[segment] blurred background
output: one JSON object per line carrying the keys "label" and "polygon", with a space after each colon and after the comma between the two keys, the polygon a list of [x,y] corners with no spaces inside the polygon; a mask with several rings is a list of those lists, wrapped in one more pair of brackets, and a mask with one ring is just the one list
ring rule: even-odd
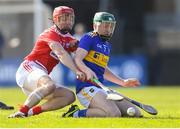
{"label": "blurred background", "polygon": [[[111,60],[109,64],[110,68],[117,74],[124,78],[134,77],[140,79],[142,86],[154,86],[161,85],[165,86],[172,85],[180,85],[180,9],[180,0],[0,0],[0,86],[16,86],[15,77],[16,70],[23,59],[31,50],[39,34],[45,29],[51,26],[52,22],[47,18],[52,18],[52,12],[55,7],[63,5],[71,7],[75,10],[75,24],[72,33],[76,38],[80,39],[83,34],[92,30],[92,20],[96,11],[106,11],[114,14],[117,21],[115,32],[111,40],[112,44],[112,49]],[[74,80],[75,78],[74,74],[62,65],[58,65],[53,71],[51,75],[54,80],[59,83],[71,86],[75,84]],[[107,84],[111,85],[110,83],[106,82]]]}

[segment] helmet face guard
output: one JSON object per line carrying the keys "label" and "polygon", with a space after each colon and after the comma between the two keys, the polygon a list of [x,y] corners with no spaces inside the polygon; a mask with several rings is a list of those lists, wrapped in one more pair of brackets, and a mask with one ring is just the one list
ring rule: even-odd
{"label": "helmet face guard", "polygon": [[66,6],[58,6],[60,7],[56,7],[54,10],[53,15],[53,19],[54,23],[58,28],[58,29],[64,33],[65,33],[69,32],[72,28],[74,24],[75,14],[74,16],[74,11],[73,9]]}
{"label": "helmet face guard", "polygon": [[111,14],[106,12],[100,12],[96,13],[94,17],[93,22],[95,25],[97,29],[98,30],[96,30],[103,39],[108,40],[111,38],[114,32],[115,27],[116,23],[116,21],[114,15]]}

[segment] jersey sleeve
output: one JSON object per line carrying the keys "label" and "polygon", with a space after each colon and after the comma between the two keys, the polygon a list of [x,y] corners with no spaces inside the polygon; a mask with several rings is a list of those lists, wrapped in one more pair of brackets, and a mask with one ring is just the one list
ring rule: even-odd
{"label": "jersey sleeve", "polygon": [[78,47],[86,50],[87,51],[89,51],[91,48],[93,42],[92,41],[92,37],[88,35],[84,35],[81,39],[79,43]]}

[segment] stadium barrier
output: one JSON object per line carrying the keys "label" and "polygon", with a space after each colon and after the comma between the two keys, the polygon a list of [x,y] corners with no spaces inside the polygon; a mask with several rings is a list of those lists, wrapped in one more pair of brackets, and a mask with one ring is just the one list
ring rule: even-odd
{"label": "stadium barrier", "polygon": [[[123,78],[135,78],[139,79],[143,86],[148,84],[147,69],[147,61],[145,57],[143,56],[137,55],[139,56],[130,56],[124,55],[126,56],[112,56],[110,59],[109,66],[112,71]],[[0,60],[0,86],[17,86],[15,79],[15,74],[19,65],[20,65],[21,59],[2,59],[4,60]],[[69,86],[74,86],[75,84],[75,76],[72,71],[69,70],[69,69],[62,65],[57,65],[53,70],[53,71],[50,75],[55,82]],[[112,85],[111,83],[107,82],[104,83],[107,85]]]}

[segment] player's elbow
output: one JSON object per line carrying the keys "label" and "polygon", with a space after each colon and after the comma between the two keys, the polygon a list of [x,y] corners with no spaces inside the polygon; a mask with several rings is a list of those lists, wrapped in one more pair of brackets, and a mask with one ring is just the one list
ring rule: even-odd
{"label": "player's elbow", "polygon": [[56,43],[52,42],[54,43],[49,43],[49,46],[55,54],[59,57],[63,57],[66,53],[65,49],[63,48],[61,44]]}

